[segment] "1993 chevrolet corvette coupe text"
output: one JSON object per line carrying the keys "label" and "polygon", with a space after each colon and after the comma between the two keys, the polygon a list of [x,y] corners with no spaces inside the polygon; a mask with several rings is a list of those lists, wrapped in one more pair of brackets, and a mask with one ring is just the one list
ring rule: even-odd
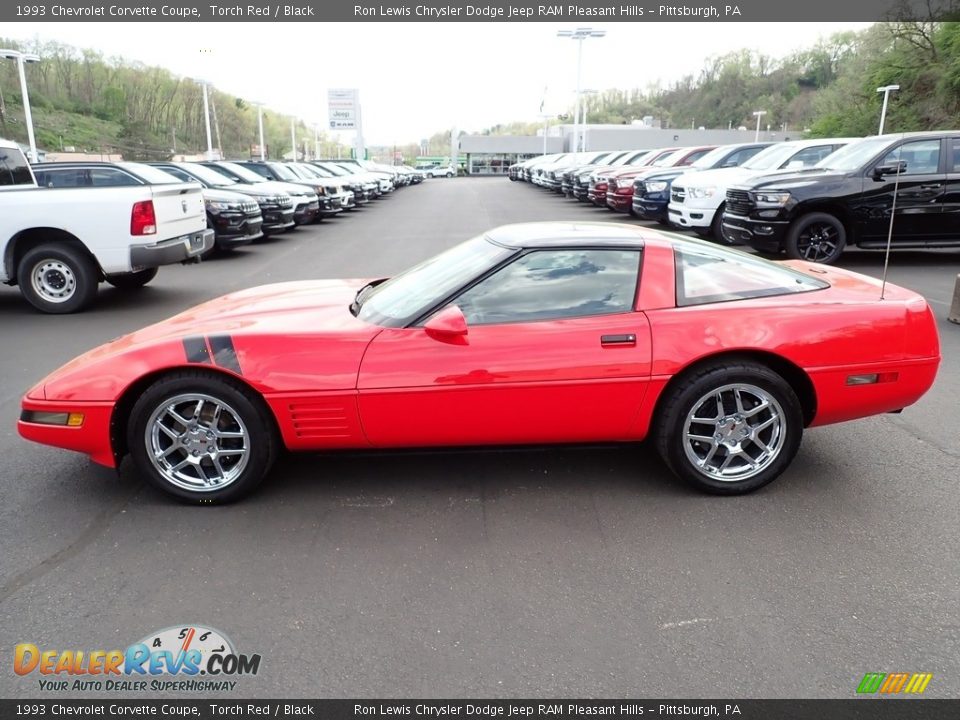
{"label": "1993 chevrolet corvette coupe text", "polygon": [[470,240],[388,280],[291,282],[254,288],[219,298],[92,350],[49,375],[24,396],[18,432],[30,440],[86,453],[97,462],[114,468],[126,454],[152,483],[175,496],[195,502],[226,502],[247,494],[264,478],[281,448],[296,450],[638,441],[650,437],[670,469],[702,490],[719,494],[748,493],[781,475],[796,454],[804,429],[902,409],[916,401],[932,386],[941,357],[935,319],[922,296],[889,284],[881,301],[878,281],[843,270],[795,261],[776,264],[718,246],[615,224],[540,223],[502,227]]}

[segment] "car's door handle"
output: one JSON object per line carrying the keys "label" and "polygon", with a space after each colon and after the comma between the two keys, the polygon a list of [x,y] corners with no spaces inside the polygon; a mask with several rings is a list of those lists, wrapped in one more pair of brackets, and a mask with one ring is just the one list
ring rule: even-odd
{"label": "car's door handle", "polygon": [[636,334],[612,334],[610,335],[602,335],[600,339],[602,346],[636,346]]}
{"label": "car's door handle", "polygon": [[942,188],[944,186],[941,184],[925,184],[920,186],[920,190],[937,190]]}

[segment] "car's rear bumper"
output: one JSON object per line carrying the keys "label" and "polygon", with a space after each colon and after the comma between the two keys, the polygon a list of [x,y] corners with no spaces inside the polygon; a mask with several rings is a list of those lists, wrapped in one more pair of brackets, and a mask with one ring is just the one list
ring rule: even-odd
{"label": "car's rear bumper", "polygon": [[[940,362],[938,357],[876,363],[863,363],[853,366],[816,368],[807,370],[817,398],[817,409],[811,427],[841,422],[899,410],[912,405],[926,393],[934,382]],[[875,375],[886,381],[865,384],[848,384],[850,376]]]}
{"label": "car's rear bumper", "polygon": [[214,229],[205,229],[198,232],[145,245],[137,245],[130,248],[130,264],[133,271],[183,262],[191,261],[213,248],[215,240]]}
{"label": "car's rear bumper", "polygon": [[[25,397],[22,402],[21,417],[17,424],[18,433],[25,439],[43,444],[87,454],[95,462],[108,467],[116,467],[117,462],[113,450],[110,434],[110,424],[114,402],[55,402]],[[82,425],[72,427],[65,424],[39,421],[46,414],[62,415],[71,413],[83,415]]]}

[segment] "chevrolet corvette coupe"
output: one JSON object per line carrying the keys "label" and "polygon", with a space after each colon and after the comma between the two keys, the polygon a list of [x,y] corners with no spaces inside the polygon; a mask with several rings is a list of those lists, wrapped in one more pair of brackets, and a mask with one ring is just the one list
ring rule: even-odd
{"label": "chevrolet corvette coupe", "polygon": [[92,350],[49,375],[25,394],[18,430],[27,439],[88,454],[94,461],[114,468],[129,453],[137,470],[159,488],[186,501],[212,503],[238,499],[260,484],[279,451],[637,441],[650,438],[670,469],[702,490],[721,495],[745,494],[770,482],[785,470],[797,452],[804,429],[904,409],[932,387],[941,357],[935,319],[922,296],[888,283],[883,300],[879,282],[851,272],[798,261],[773,263],[727,248],[640,228],[613,224],[536,223],[501,227],[469,240],[390,279],[289,282],[248,289],[216,299]]}

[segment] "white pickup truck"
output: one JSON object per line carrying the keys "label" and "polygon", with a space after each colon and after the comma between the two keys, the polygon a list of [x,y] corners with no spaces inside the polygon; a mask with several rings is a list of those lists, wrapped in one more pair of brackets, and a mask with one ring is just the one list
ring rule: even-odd
{"label": "white pickup truck", "polygon": [[81,310],[92,301],[102,280],[122,289],[139,288],[154,278],[160,265],[195,261],[214,245],[214,232],[208,229],[200,185],[179,183],[106,187],[40,188],[26,159],[15,142],[0,141],[0,282],[19,286],[20,292],[35,308],[48,313],[69,313]]}

